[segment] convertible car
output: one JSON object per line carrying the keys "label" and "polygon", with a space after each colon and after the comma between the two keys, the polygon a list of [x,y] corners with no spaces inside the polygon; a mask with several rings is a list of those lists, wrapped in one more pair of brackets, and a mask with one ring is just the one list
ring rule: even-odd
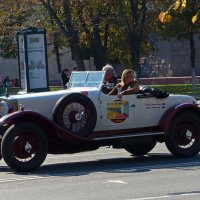
{"label": "convertible car", "polygon": [[159,98],[150,93],[141,93],[129,95],[124,95],[121,100],[115,95],[108,95],[103,92],[103,88],[109,89],[110,85],[103,85],[104,73],[100,71],[86,71],[84,72],[73,72],[66,90],[47,92],[21,94],[10,96],[0,97],[0,155],[10,168],[16,171],[29,171],[37,169],[44,161],[48,153],[53,154],[58,154],[73,153],[90,150],[95,150],[102,146],[111,146],[114,148],[123,148],[130,153],[135,156],[145,155],[153,149],[157,142],[164,142],[171,153],[178,157],[189,157],[194,156],[200,152],[200,110],[195,99],[192,97],[184,95],[170,95],[163,98]]}

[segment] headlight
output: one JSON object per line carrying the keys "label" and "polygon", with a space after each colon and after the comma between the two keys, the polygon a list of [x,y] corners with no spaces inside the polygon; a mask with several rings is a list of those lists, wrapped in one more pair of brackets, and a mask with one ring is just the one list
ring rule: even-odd
{"label": "headlight", "polygon": [[8,114],[9,113],[11,113],[13,109],[12,110],[12,106],[8,103],[4,101],[1,101],[0,104],[0,117],[2,117]]}

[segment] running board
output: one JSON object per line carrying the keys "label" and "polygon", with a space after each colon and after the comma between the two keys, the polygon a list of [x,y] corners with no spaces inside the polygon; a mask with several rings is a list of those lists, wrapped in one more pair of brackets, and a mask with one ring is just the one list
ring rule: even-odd
{"label": "running board", "polygon": [[106,140],[119,139],[128,138],[139,137],[148,136],[163,135],[166,133],[164,132],[150,132],[152,133],[146,132],[147,133],[143,132],[145,133],[140,134],[142,133],[136,133],[123,135],[119,135],[104,137],[93,138],[93,140],[97,141]]}

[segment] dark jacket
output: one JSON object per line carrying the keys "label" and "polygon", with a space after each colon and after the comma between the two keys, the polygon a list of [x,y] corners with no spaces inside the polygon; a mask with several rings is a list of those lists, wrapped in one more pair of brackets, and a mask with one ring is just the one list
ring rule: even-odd
{"label": "dark jacket", "polygon": [[102,92],[105,94],[107,94],[112,91],[112,90],[117,84],[118,83],[117,78],[118,77],[114,76],[111,81],[110,81],[104,85],[102,87]]}
{"label": "dark jacket", "polygon": [[66,77],[66,76],[63,72],[61,76],[62,78],[63,87],[66,88],[66,85],[69,81],[70,77]]}

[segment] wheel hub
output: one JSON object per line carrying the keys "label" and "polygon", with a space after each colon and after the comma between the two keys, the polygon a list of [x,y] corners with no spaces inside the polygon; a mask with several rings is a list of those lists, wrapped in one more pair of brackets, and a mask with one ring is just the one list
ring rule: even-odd
{"label": "wheel hub", "polygon": [[79,113],[78,112],[75,116],[75,118],[78,122],[79,121],[82,119],[82,115]]}
{"label": "wheel hub", "polygon": [[192,138],[192,132],[189,130],[187,130],[186,133],[186,139],[187,137],[190,141]]}
{"label": "wheel hub", "polygon": [[37,148],[37,144],[35,140],[32,136],[28,135],[29,136],[25,135],[23,135],[16,137],[16,138],[13,143],[13,151],[16,157],[20,159],[24,159],[28,158],[32,156],[33,152],[35,152],[38,147]]}
{"label": "wheel hub", "polygon": [[69,114],[69,120],[74,123],[75,123],[81,120],[83,115],[83,111],[82,113],[80,113],[76,111],[71,111]]}
{"label": "wheel hub", "polygon": [[32,145],[27,141],[26,145],[25,146],[25,151],[29,153],[30,154],[32,150]]}

